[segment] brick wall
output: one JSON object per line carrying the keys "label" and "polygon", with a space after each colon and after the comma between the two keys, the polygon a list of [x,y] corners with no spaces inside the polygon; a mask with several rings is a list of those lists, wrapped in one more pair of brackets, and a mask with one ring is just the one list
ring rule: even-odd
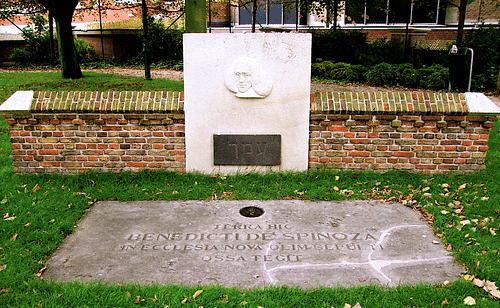
{"label": "brick wall", "polygon": [[[310,139],[309,165],[311,169],[328,168],[358,170],[378,170],[401,169],[423,172],[467,172],[484,169],[489,134],[497,115],[483,116],[469,114],[464,94],[401,92],[330,92],[311,95]],[[49,172],[72,173],[90,171],[110,171],[156,169],[185,172],[185,151],[183,101],[183,92],[36,92],[29,111],[14,111],[3,114],[9,124],[15,172]]]}
{"label": "brick wall", "polygon": [[14,167],[16,172],[47,172],[73,173],[91,170],[100,171],[112,171],[150,169],[158,169],[185,172],[184,119],[182,97],[179,93],[167,92],[118,92],[114,93],[84,92],[59,93],[55,92],[37,92],[30,113],[20,113],[4,114],[10,129]]}
{"label": "brick wall", "polygon": [[496,116],[469,116],[464,95],[455,94],[398,92],[400,93],[316,93],[314,100],[310,122],[310,147],[309,164],[310,168],[331,168],[357,170],[378,170],[401,169],[428,172],[454,171],[465,172],[485,169],[484,162],[488,148],[488,137]]}

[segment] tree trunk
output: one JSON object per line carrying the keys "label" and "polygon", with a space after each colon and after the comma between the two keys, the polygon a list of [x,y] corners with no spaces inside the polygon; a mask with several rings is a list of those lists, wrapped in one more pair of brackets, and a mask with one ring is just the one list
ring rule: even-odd
{"label": "tree trunk", "polygon": [[257,0],[253,0],[252,11],[252,28],[251,32],[254,33],[255,33],[256,28],[257,16]]}
{"label": "tree trunk", "polygon": [[495,94],[496,96],[500,96],[500,69],[499,71],[497,83],[497,88]]}
{"label": "tree trunk", "polygon": [[206,0],[185,0],[185,33],[207,33],[206,22],[206,9],[207,11],[206,4]]}
{"label": "tree trunk", "polygon": [[145,0],[142,0],[142,12],[143,34],[143,51],[144,57],[145,75],[145,79],[147,80],[151,80],[150,63],[150,52],[149,43],[150,45],[148,30],[148,12],[147,14],[148,9]]}
{"label": "tree trunk", "polygon": [[338,9],[338,0],[334,0],[334,9],[333,7],[334,12],[332,13],[334,13],[333,22],[333,28],[335,32],[337,29],[337,25]]}
{"label": "tree trunk", "polygon": [[76,48],[73,35],[71,21],[72,23],[72,14],[55,14],[54,18],[56,22],[59,51],[60,60],[61,64],[62,76],[67,79],[76,79],[82,77],[82,73],[79,64],[77,56]]}
{"label": "tree trunk", "polygon": [[459,11],[459,16],[457,34],[456,44],[459,46],[462,44],[464,27],[466,14],[466,10],[468,2],[467,0],[460,0]]}
{"label": "tree trunk", "polygon": [[56,30],[58,41],[58,47],[62,73],[63,78],[70,79],[82,78],[82,73],[79,65],[72,29],[72,17],[79,0],[37,0],[48,10],[52,13],[56,24]]}
{"label": "tree trunk", "polygon": [[49,9],[49,31],[50,49],[51,61],[54,62],[55,62],[55,57],[54,30],[53,26],[54,20],[53,14]]}

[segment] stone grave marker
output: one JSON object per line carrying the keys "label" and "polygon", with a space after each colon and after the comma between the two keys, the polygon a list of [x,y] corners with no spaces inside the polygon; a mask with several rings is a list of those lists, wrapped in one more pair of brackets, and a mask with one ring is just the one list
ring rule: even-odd
{"label": "stone grave marker", "polygon": [[191,172],[216,173],[232,173],[252,171],[303,171],[308,169],[308,152],[310,95],[311,34],[184,34],[184,73],[186,136],[186,171]]}
{"label": "stone grave marker", "polygon": [[371,284],[394,286],[401,284],[436,283],[458,279],[462,269],[432,233],[432,229],[416,212],[400,204],[369,201],[327,202],[287,201],[188,201],[166,202],[162,201],[124,202],[105,201],[96,203],[75,232],[50,259],[43,277],[57,281],[99,281],[119,283],[212,284],[242,288],[262,287],[272,285],[283,285],[304,287],[325,286],[361,286]]}

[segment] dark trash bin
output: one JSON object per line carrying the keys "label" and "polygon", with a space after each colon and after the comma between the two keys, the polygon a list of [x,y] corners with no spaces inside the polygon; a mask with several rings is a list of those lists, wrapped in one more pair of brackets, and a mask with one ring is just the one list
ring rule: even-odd
{"label": "dark trash bin", "polygon": [[458,90],[462,92],[470,92],[472,74],[473,54],[473,50],[470,48],[457,48],[454,44],[449,53],[449,90]]}

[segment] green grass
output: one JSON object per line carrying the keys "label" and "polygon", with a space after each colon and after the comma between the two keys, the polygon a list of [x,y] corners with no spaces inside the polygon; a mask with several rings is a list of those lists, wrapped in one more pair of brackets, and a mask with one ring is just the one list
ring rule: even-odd
{"label": "green grass", "polygon": [[84,78],[72,80],[70,79],[63,79],[60,72],[50,72],[30,73],[16,72],[14,73],[0,73],[0,101],[2,102],[15,92],[19,90],[52,91],[72,91],[76,90],[83,91],[157,91],[162,90],[179,91],[183,91],[183,83],[171,80],[161,79],[146,80],[142,78],[124,76],[101,73],[87,72],[83,72]]}
{"label": "green grass", "polygon": [[[390,288],[375,286],[356,288],[318,288],[307,290],[283,287],[271,287],[263,289],[241,290],[216,286],[113,285],[109,284],[56,283],[40,280],[37,275],[43,268],[48,258],[97,200],[165,200],[260,199],[264,200],[279,199],[335,200],[372,199],[399,201],[419,211],[433,224],[434,230],[446,245],[450,245],[457,259],[471,275],[500,283],[500,240],[496,234],[500,234],[500,121],[491,131],[486,171],[472,174],[458,175],[435,174],[429,175],[397,171],[383,173],[320,171],[298,173],[250,174],[212,177],[203,175],[160,172],[82,174],[69,176],[53,174],[26,175],[13,173],[8,130],[4,118],[0,122],[0,267],[0,307],[166,307],[265,307],[343,307],[347,303],[354,306],[358,301],[362,307],[465,307],[464,299],[470,295],[477,300],[477,307],[499,307],[499,301],[492,300],[485,291],[462,279],[448,285],[425,285]],[[138,90],[156,90],[155,85],[142,79],[86,73],[86,78],[75,81],[61,80],[58,73],[0,74],[0,102],[18,89],[48,90],[52,88],[63,90],[130,90],[129,85]],[[182,84],[174,84],[170,87],[156,80],[164,90],[182,89]],[[204,289],[203,293],[193,300],[192,296],[198,289]],[[135,304],[136,295],[145,301]],[[460,223],[467,220],[471,223],[464,225]]]}

